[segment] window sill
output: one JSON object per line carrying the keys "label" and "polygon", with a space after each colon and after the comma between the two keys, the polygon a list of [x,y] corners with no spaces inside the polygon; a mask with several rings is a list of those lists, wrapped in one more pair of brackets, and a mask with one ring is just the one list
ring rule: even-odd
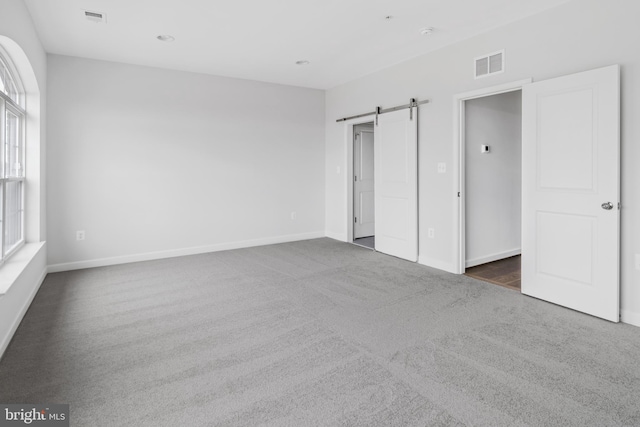
{"label": "window sill", "polygon": [[44,246],[46,242],[39,242],[37,243],[27,243],[8,259],[0,268],[0,296],[6,294],[14,283],[15,283],[38,253]]}

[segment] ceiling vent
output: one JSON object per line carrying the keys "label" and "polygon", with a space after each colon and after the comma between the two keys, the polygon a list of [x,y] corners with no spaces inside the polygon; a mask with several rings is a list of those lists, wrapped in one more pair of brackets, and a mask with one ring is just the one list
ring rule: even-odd
{"label": "ceiling vent", "polygon": [[504,50],[485,55],[475,58],[474,63],[474,75],[476,79],[504,72],[504,56]]}
{"label": "ceiling vent", "polygon": [[98,12],[85,10],[84,15],[86,19],[92,22],[99,23],[106,23],[106,15],[102,13]]}

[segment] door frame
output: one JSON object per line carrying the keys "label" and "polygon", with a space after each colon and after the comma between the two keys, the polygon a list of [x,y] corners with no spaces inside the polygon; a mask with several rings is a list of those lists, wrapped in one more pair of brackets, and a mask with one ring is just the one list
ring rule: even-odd
{"label": "door frame", "polygon": [[466,167],[465,162],[465,101],[520,90],[526,85],[532,83],[533,79],[530,78],[454,95],[453,104],[453,132],[454,138],[453,151],[453,180],[454,202],[453,211],[457,213],[457,226],[454,226],[454,235],[453,256],[455,269],[454,273],[464,274],[466,269],[466,253],[465,204],[464,189]]}
{"label": "door frame", "polygon": [[[353,138],[354,126],[367,123],[375,122],[376,114],[370,115],[345,121],[344,124],[344,145],[346,161],[345,172],[345,188],[347,197],[346,210],[346,227],[347,233],[346,238],[346,242],[353,243],[354,239],[354,226],[353,222],[354,214],[354,177],[354,142]],[[377,128],[374,124],[374,136]]]}

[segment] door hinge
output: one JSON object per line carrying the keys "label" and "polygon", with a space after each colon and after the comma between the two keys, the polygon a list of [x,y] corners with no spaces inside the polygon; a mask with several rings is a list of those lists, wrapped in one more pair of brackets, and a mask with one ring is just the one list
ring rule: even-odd
{"label": "door hinge", "polygon": [[354,217],[354,223],[357,223],[357,217]]}
{"label": "door hinge", "polygon": [[457,197],[461,197],[461,192],[458,192],[457,195]]}
{"label": "door hinge", "polygon": [[354,181],[357,182],[357,176],[354,176]]}

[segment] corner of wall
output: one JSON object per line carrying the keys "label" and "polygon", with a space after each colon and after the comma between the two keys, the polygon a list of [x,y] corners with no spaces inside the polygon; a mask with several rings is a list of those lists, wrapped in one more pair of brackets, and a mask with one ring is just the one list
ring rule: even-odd
{"label": "corner of wall", "polygon": [[454,274],[458,274],[456,265],[452,263],[446,262],[422,255],[420,255],[418,261],[419,264],[429,267],[434,268],[448,272]]}
{"label": "corner of wall", "polygon": [[640,313],[626,310],[621,310],[621,322],[635,326],[640,327]]}
{"label": "corner of wall", "polygon": [[344,242],[347,242],[348,240],[346,234],[342,233],[337,233],[329,231],[325,231],[325,236],[332,239]]}

